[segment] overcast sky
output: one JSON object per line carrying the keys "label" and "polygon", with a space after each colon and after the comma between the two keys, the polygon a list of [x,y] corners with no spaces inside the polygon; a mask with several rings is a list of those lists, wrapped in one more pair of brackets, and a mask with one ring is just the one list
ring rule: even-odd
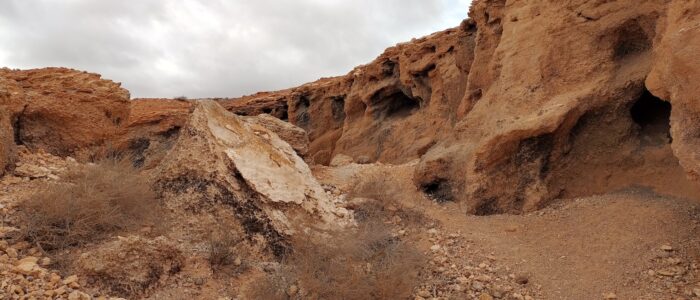
{"label": "overcast sky", "polygon": [[355,66],[370,62],[387,47],[457,25],[466,17],[470,0],[0,0],[0,66],[25,69],[52,66],[62,66],[100,73],[105,78],[120,82],[131,91],[132,97],[229,97],[296,86],[322,77],[346,74]]}

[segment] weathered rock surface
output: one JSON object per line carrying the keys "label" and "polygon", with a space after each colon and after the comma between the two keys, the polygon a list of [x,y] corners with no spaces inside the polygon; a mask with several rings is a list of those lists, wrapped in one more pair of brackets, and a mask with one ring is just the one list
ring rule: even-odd
{"label": "weathered rock surface", "polygon": [[259,125],[264,127],[278,135],[281,139],[289,144],[299,155],[303,156],[307,154],[309,145],[309,140],[307,132],[300,128],[289,123],[267,114],[261,114],[251,117],[243,117],[242,119],[246,122]]}
{"label": "weathered rock surface", "polygon": [[326,78],[295,88],[272,93],[262,93],[237,99],[221,100],[222,104],[229,110],[242,112],[241,107],[251,107],[244,114],[268,112],[308,131],[310,141],[309,152],[310,161],[327,165],[336,154],[344,154],[354,158],[365,157],[372,161],[400,163],[416,159],[450,131],[455,121],[456,109],[463,97],[474,45],[474,28],[467,21],[462,26],[389,48],[373,62],[357,68],[345,76]]}
{"label": "weathered rock surface", "polygon": [[161,237],[154,239],[148,239],[134,236],[120,237],[115,241],[103,244],[98,248],[82,254],[77,264],[77,268],[80,272],[96,282],[98,286],[117,295],[128,296],[138,295],[158,284],[159,280],[175,274],[183,267],[185,259],[176,244]]}
{"label": "weathered rock surface", "polygon": [[347,222],[347,212],[341,208],[337,208],[314,177],[306,164],[287,143],[265,127],[245,121],[212,101],[200,101],[187,124],[182,130],[174,147],[166,156],[157,172],[157,184],[162,192],[171,194],[168,198],[185,197],[191,203],[205,204],[214,201],[231,205],[236,211],[244,228],[251,234],[261,234],[265,236],[275,254],[282,254],[284,250],[284,237],[311,224],[325,229],[340,226]]}
{"label": "weathered rock surface", "polygon": [[70,155],[81,151],[88,152],[98,147],[105,147],[109,143],[115,141],[121,130],[121,125],[127,119],[129,112],[129,92],[112,81],[100,79],[100,75],[63,68],[44,68],[46,69],[20,70],[0,69],[0,77],[4,78],[0,85],[6,86],[6,82],[19,86],[23,95],[20,103],[21,111],[16,116],[15,132],[16,142],[23,144],[32,149],[43,149],[57,155]]}
{"label": "weathered rock surface", "polygon": [[[339,155],[351,156],[355,162],[403,163],[421,157],[414,179],[416,185],[433,198],[442,201],[464,201],[469,212],[477,214],[516,213],[540,208],[553,198],[585,196],[637,185],[647,186],[664,193],[686,197],[699,197],[700,191],[696,182],[700,169],[695,149],[698,144],[698,108],[694,100],[698,87],[694,79],[700,69],[697,61],[699,9],[697,3],[676,1],[564,1],[553,3],[510,2],[503,0],[478,0],[471,7],[469,20],[454,28],[390,48],[371,63],[358,67],[345,76],[322,79],[293,89],[261,93],[236,99],[216,99],[228,111],[245,116],[268,114],[306,130],[309,150],[305,152],[302,132],[275,121],[271,128],[291,128],[277,134],[313,163],[328,164]],[[144,156],[136,159],[155,167],[176,139],[193,108],[192,102],[169,100],[133,103],[128,132],[116,143]],[[28,104],[50,99],[53,92],[50,83],[44,95],[42,82],[54,82],[36,71],[2,71],[22,87]],[[30,145],[38,143],[32,136],[42,136],[40,143],[54,143],[70,150],[76,139],[59,139],[31,123],[31,104],[19,119],[19,140]],[[63,81],[63,94],[80,94]],[[42,110],[51,124],[55,123],[51,115]],[[101,138],[93,136],[86,140],[97,141]]]}
{"label": "weathered rock surface", "polygon": [[[463,117],[457,124],[452,137],[440,142],[425,155],[416,175],[416,183],[427,190],[443,190],[454,199],[468,202],[469,211],[478,215],[537,209],[555,197],[570,197],[603,192],[631,185],[646,185],[668,193],[697,196],[697,184],[688,182],[673,153],[692,171],[694,165],[684,149],[695,126],[680,121],[692,113],[684,107],[682,91],[694,87],[679,80],[691,74],[686,64],[682,70],[676,69],[677,79],[663,82],[669,92],[661,92],[660,81],[650,81],[650,93],[644,82],[655,64],[659,70],[667,70],[669,56],[682,60],[691,56],[665,54],[656,50],[664,41],[676,50],[672,44],[683,27],[692,30],[688,19],[697,18],[697,5],[684,5],[679,2],[655,1],[640,3],[636,1],[599,2],[581,1],[566,1],[554,3],[507,2],[494,0],[476,2],[470,13],[477,26],[476,50],[465,95],[458,114]],[[693,39],[685,38],[681,47],[690,50]]]}
{"label": "weathered rock surface", "polygon": [[15,159],[15,132],[14,127],[16,123],[18,116],[22,109],[23,105],[23,98],[24,94],[21,90],[13,81],[0,77],[0,177],[12,166]]}

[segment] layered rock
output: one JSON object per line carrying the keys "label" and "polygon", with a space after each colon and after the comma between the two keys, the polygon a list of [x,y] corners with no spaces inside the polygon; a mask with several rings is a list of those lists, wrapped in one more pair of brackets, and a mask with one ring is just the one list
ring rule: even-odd
{"label": "layered rock", "polygon": [[347,223],[347,211],[337,208],[311,173],[310,169],[288,144],[264,126],[245,121],[212,101],[199,101],[187,124],[182,130],[175,145],[165,158],[156,172],[157,186],[167,199],[185,198],[188,205],[204,205],[208,202],[214,201],[230,205],[236,212],[243,227],[250,235],[262,234],[275,254],[282,255],[286,250],[285,237],[311,224],[322,229],[330,229]]}
{"label": "layered rock", "polygon": [[[451,138],[439,143],[424,156],[414,179],[427,192],[442,191],[448,198],[466,202],[469,212],[479,214],[517,212],[539,208],[555,197],[571,197],[603,192],[634,185],[649,186],[663,192],[684,196],[697,197],[697,184],[687,181],[671,149],[671,145],[687,170],[693,171],[696,165],[688,148],[696,139],[687,137],[696,131],[690,121],[694,113],[688,106],[687,90],[692,90],[695,85],[686,83],[692,76],[694,54],[669,54],[681,50],[698,50],[689,34],[680,42],[683,28],[692,32],[691,20],[698,18],[697,5],[663,1],[623,1],[607,2],[575,1],[551,3],[488,1],[477,1],[469,14],[478,28],[475,56],[465,94],[459,111],[461,118]],[[654,64],[656,70],[644,86]]]}
{"label": "layered rock", "polygon": [[456,120],[456,109],[463,97],[470,66],[472,62],[475,30],[469,21],[457,27],[390,48],[371,63],[357,68],[345,76],[326,78],[295,88],[276,92],[261,93],[237,99],[224,99],[220,101],[224,107],[238,114],[247,115],[267,113],[307,130],[309,137],[309,161],[320,164],[329,164],[334,155],[343,154],[365,162],[381,161],[395,163],[406,162],[419,157],[439,140],[449,133]]}
{"label": "layered rock", "polygon": [[87,153],[99,147],[108,147],[121,133],[121,124],[127,120],[129,112],[129,92],[112,81],[101,79],[100,75],[63,68],[47,68],[31,70],[20,70],[0,69],[0,76],[11,85],[17,85],[23,95],[21,102],[22,112],[16,115],[16,124],[14,124],[16,142],[25,145],[31,149],[43,149],[57,155],[70,155],[83,151]]}
{"label": "layered rock", "polygon": [[12,167],[15,160],[16,147],[15,143],[16,135],[15,128],[17,124],[17,119],[23,108],[24,99],[24,95],[22,91],[13,81],[0,77],[0,176],[2,176],[6,171]]}

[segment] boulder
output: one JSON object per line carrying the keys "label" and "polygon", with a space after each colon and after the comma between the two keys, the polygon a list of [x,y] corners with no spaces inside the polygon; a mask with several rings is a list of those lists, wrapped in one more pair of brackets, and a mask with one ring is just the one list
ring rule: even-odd
{"label": "boulder", "polygon": [[307,154],[309,145],[309,139],[306,131],[288,122],[283,121],[277,118],[267,114],[261,114],[255,116],[247,117],[243,117],[244,121],[262,126],[273,132],[290,145],[300,156],[304,156]]}
{"label": "boulder", "polygon": [[254,122],[246,122],[240,117],[226,110],[214,101],[198,101],[195,109],[179,136],[177,141],[156,171],[156,187],[168,199],[186,198],[193,205],[214,201],[230,205],[236,212],[243,227],[250,234],[260,234],[264,236],[275,254],[282,255],[286,250],[285,238],[311,225],[323,229],[330,229],[350,223],[348,213],[344,208],[337,208],[311,173],[310,169],[293,148],[272,131]]}

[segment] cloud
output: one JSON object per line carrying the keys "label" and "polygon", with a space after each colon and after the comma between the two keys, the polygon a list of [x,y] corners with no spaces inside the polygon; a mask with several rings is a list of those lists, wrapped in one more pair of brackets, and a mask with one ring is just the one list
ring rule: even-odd
{"label": "cloud", "polygon": [[236,96],[264,90],[272,90],[295,86],[321,77],[345,74],[357,65],[367,63],[380,54],[386,47],[456,25],[466,16],[470,0],[255,0],[144,0],[134,1],[112,0],[5,0],[0,3],[0,66],[15,68],[33,68],[51,66],[63,66],[100,73],[106,78],[121,82],[136,97],[172,97],[182,95],[193,97]]}

